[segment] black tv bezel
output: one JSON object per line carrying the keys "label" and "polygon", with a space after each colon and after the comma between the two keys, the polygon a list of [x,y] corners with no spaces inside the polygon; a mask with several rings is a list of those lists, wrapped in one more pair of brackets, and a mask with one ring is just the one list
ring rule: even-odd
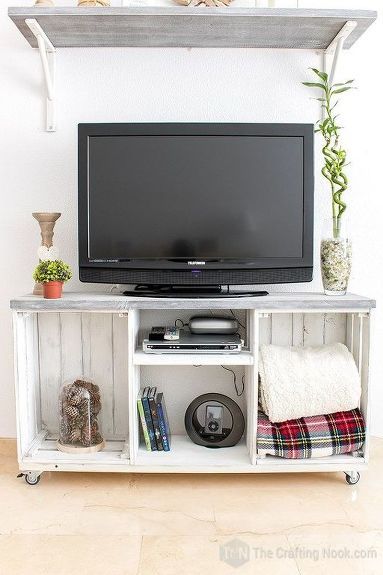
{"label": "black tv bezel", "polygon": [[[93,123],[78,125],[78,229],[79,251],[79,278],[83,282],[122,283],[129,284],[140,283],[162,285],[203,285],[224,284],[231,285],[299,282],[312,280],[313,260],[314,164],[314,128],[313,124],[256,123]],[[97,262],[88,258],[88,139],[93,136],[135,136],[183,136],[187,135],[214,136],[265,136],[302,137],[304,154],[303,169],[304,188],[302,254],[301,258],[260,258],[252,260],[223,259],[218,262],[203,258],[204,264],[191,265],[185,258],[169,259],[158,258],[132,260],[120,262]]]}

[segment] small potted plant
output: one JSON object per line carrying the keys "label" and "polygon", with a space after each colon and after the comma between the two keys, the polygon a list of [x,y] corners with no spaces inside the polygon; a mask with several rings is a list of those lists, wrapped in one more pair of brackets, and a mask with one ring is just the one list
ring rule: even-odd
{"label": "small potted plant", "polygon": [[69,265],[64,263],[62,260],[44,260],[39,263],[33,274],[33,279],[37,282],[43,284],[43,292],[44,298],[51,299],[56,299],[61,298],[63,283],[68,281],[73,276]]}
{"label": "small potted plant", "polygon": [[341,144],[340,137],[341,127],[338,122],[338,116],[335,109],[338,104],[338,95],[351,89],[353,80],[341,83],[332,83],[327,73],[311,68],[316,77],[316,82],[303,82],[304,85],[321,91],[321,96],[316,98],[321,104],[321,108],[323,112],[322,119],[318,121],[316,131],[322,135],[323,141],[322,153],[323,157],[323,166],[321,172],[329,185],[331,193],[331,203],[332,217],[323,233],[321,244],[321,271],[325,294],[330,295],[342,295],[346,294],[351,268],[352,249],[350,239],[344,234],[343,217],[347,206],[343,195],[348,189],[348,180],[345,171],[347,164],[346,151]]}

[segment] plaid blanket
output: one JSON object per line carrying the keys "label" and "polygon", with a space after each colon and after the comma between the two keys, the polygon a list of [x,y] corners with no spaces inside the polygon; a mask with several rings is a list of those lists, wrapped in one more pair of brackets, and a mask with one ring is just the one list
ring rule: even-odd
{"label": "plaid blanket", "polygon": [[290,420],[279,423],[271,423],[267,416],[262,412],[258,412],[258,425],[257,448],[258,455],[271,455],[294,459],[321,457],[352,452],[361,448],[365,439],[365,426],[362,414],[358,408],[350,411],[339,412],[328,415],[322,415]]}

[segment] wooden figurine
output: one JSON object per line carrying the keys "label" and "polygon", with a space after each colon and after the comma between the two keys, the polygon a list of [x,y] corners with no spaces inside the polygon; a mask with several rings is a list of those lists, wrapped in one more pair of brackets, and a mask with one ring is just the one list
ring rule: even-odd
{"label": "wooden figurine", "polygon": [[34,5],[38,7],[49,7],[54,6],[54,4],[53,0],[36,0]]}
{"label": "wooden figurine", "polygon": [[[56,213],[36,212],[31,214],[38,222],[40,227],[42,240],[41,245],[38,250],[38,254],[39,260],[46,260],[48,259],[53,260],[58,259],[58,250],[53,247],[53,239],[55,222],[58,220],[62,213]],[[33,292],[34,295],[43,295],[43,289],[41,284],[36,283]]]}

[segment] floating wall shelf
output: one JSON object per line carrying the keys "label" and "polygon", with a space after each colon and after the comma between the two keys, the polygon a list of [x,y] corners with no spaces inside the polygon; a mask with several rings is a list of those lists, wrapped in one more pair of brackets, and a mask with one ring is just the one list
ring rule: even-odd
{"label": "floating wall shelf", "polygon": [[354,43],[376,19],[376,12],[361,10],[330,10],[238,8],[197,8],[189,9],[185,7],[159,8],[77,8],[54,8],[31,7],[27,8],[9,8],[9,16],[33,48],[38,47],[36,38],[26,23],[26,19],[35,19],[53,45],[58,48],[67,47],[216,47],[303,49],[326,50],[333,40],[349,20],[355,21],[357,25],[345,43],[345,48],[350,48]]}
{"label": "floating wall shelf", "polygon": [[46,83],[47,101],[47,131],[55,131],[54,78],[56,48],[106,47],[168,47],[199,48],[253,48],[317,50],[329,54],[334,54],[334,63],[330,72],[333,77],[339,54],[343,48],[349,49],[375,20],[378,14],[374,11],[356,10],[292,9],[230,8],[191,8],[181,7],[161,8],[147,7],[77,8],[15,7],[8,10],[9,16],[32,47],[39,48]]}

